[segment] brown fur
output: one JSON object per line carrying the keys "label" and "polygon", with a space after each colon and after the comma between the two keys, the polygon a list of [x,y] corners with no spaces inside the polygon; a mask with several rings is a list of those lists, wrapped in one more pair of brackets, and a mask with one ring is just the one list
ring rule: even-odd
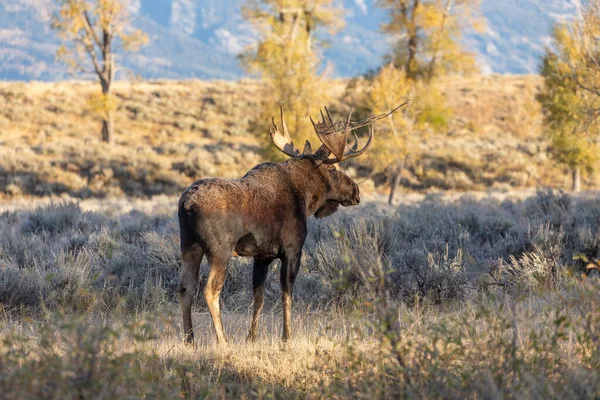
{"label": "brown fur", "polygon": [[283,340],[289,340],[291,333],[290,324],[293,285],[299,270],[302,249],[307,233],[307,218],[312,215],[323,217],[333,214],[340,206],[356,205],[360,202],[358,185],[345,174],[322,162],[315,156],[306,155],[291,159],[283,163],[266,163],[258,165],[240,179],[203,179],[196,182],[184,191],[179,202],[179,212],[182,264],[179,292],[186,342],[193,342],[191,311],[192,299],[197,287],[199,266],[205,254],[211,269],[203,292],[211,314],[218,342],[225,341],[219,306],[219,296],[226,277],[228,261],[233,254],[254,258],[253,280],[254,300],[254,313],[248,338],[253,341],[256,337],[259,316],[262,309],[264,284],[269,266],[274,259],[281,259],[281,273],[282,301],[284,308]]}

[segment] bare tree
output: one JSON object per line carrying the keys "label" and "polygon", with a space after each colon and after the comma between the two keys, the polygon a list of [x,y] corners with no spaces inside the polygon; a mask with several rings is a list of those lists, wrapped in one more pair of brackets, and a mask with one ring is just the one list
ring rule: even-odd
{"label": "bare tree", "polygon": [[131,18],[127,2],[123,0],[56,0],[58,4],[58,10],[52,21],[52,28],[57,30],[63,42],[57,53],[59,59],[68,65],[73,73],[85,72],[97,75],[101,88],[101,95],[91,98],[90,102],[93,109],[103,114],[102,139],[106,142],[112,142],[114,135],[114,122],[113,111],[115,107],[115,102],[111,95],[111,86],[115,78],[116,69],[115,52],[122,50],[126,52],[136,51],[149,40],[147,35],[140,30],[130,29]]}

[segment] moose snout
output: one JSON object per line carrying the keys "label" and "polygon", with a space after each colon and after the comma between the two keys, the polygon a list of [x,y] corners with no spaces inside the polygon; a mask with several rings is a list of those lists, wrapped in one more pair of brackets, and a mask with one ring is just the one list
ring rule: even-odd
{"label": "moose snout", "polygon": [[357,185],[356,185],[352,187],[352,191],[348,193],[347,194],[344,200],[340,201],[340,204],[345,207],[354,206],[359,204],[360,203],[360,199],[359,190]]}
{"label": "moose snout", "polygon": [[358,205],[360,202],[360,196],[358,186],[356,186],[354,187],[353,196],[353,200],[352,198],[353,205]]}

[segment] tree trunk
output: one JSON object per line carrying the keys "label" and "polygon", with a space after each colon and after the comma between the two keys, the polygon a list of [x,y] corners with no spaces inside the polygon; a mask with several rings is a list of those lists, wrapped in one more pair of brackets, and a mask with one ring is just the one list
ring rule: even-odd
{"label": "tree trunk", "polygon": [[114,58],[112,52],[112,47],[113,33],[111,28],[103,28],[102,33],[103,42],[101,47],[102,57],[104,62],[102,71],[98,73],[101,84],[105,111],[102,127],[102,140],[107,143],[112,143],[114,139],[114,121],[113,112],[111,108],[110,99],[111,86],[115,76],[115,71]]}
{"label": "tree trunk", "polygon": [[573,192],[577,192],[581,190],[581,168],[579,167],[575,167],[572,171],[572,190]]}
{"label": "tree trunk", "polygon": [[401,172],[400,170],[397,170],[392,180],[391,184],[390,193],[389,197],[388,202],[389,205],[393,205],[395,194],[400,182]]}
{"label": "tree trunk", "polygon": [[112,143],[114,139],[114,122],[113,113],[110,109],[109,111],[107,111],[102,123],[102,140],[107,143]]}
{"label": "tree trunk", "polygon": [[416,20],[417,10],[420,4],[420,0],[413,0],[413,6],[411,12],[411,18],[410,23],[408,29],[408,56],[405,68],[406,74],[410,79],[415,79],[417,74],[416,62],[418,43],[418,28],[416,24]]}
{"label": "tree trunk", "polygon": [[114,139],[114,118],[113,113],[109,99],[110,94],[111,90],[112,78],[109,71],[108,79],[104,76],[100,76],[100,81],[102,89],[103,99],[103,108],[104,106],[103,114],[104,114],[102,126],[102,140],[107,143],[112,143]]}

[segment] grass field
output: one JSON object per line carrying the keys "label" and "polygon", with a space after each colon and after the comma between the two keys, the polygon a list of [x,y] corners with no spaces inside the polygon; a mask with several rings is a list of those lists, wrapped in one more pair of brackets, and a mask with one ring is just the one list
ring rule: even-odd
{"label": "grass field", "polygon": [[[183,345],[176,296],[179,261],[175,198],[64,201],[60,203],[5,201],[0,205],[0,297],[2,325],[0,336],[0,390],[4,398],[306,398],[596,398],[600,397],[600,284],[596,270],[586,268],[600,255],[600,199],[595,191],[573,196],[555,192],[544,191],[514,195],[431,195],[408,199],[396,208],[372,201],[322,220],[310,219],[309,234],[294,295],[293,341],[280,343],[281,317],[278,265],[273,266],[266,285],[266,306],[258,343],[246,344],[251,304],[251,263],[241,258],[232,260],[222,298],[225,328],[231,342],[223,346],[216,346],[202,296],[198,296],[193,310],[198,341],[194,347]],[[200,278],[203,283],[208,269],[203,265]]]}
{"label": "grass field", "polygon": [[[145,197],[162,194],[176,195],[196,179],[208,176],[238,177],[262,160],[260,140],[251,134],[252,122],[261,92],[258,82],[244,79],[238,82],[166,81],[125,83],[117,82],[114,89],[119,104],[115,113],[116,137],[113,146],[100,142],[100,117],[89,110],[87,98],[98,90],[91,82],[31,83],[0,82],[0,198],[37,197],[67,194],[76,198]],[[452,108],[446,128],[438,134],[430,134],[419,141],[425,157],[413,168],[404,174],[402,183],[406,191],[434,191],[443,190],[466,191],[493,189],[507,191],[539,187],[570,188],[568,171],[550,159],[548,145],[542,134],[542,112],[535,98],[542,82],[539,76],[486,76],[481,77],[448,79],[438,83],[448,106]],[[336,81],[331,107],[334,112],[345,113],[353,106],[358,107],[366,84],[362,79],[350,81]],[[368,180],[363,186],[383,193],[388,189],[385,177],[373,175],[351,162],[345,166],[350,174]],[[584,176],[583,188],[597,188],[595,176]]]}
{"label": "grass field", "polygon": [[[265,289],[266,304],[257,343],[246,343],[252,305],[251,259],[233,258],[221,299],[228,344],[216,346],[207,309],[201,294],[194,301],[195,346],[184,346],[177,297],[180,261],[176,207],[180,191],[196,179],[207,176],[238,177],[262,160],[261,143],[249,132],[260,92],[257,82],[117,82],[116,141],[110,145],[100,142],[98,116],[90,113],[86,98],[97,89],[89,83],[0,83],[0,398],[91,399],[150,398],[476,398],[495,399],[600,398],[600,197],[595,176],[586,176],[583,187],[589,191],[571,195],[552,189],[569,187],[569,175],[549,157],[548,144],[542,133],[542,114],[535,98],[542,82],[538,76],[490,76],[443,80],[440,89],[453,110],[446,130],[420,140],[424,158],[403,176],[397,207],[385,204],[386,179],[350,162],[342,167],[361,184],[361,204],[321,220],[312,219],[294,292],[293,340],[280,342],[282,322],[278,264],[272,265]],[[336,81],[332,111],[344,112],[359,101],[364,80]],[[209,266],[202,264],[199,291],[204,284]]]}

